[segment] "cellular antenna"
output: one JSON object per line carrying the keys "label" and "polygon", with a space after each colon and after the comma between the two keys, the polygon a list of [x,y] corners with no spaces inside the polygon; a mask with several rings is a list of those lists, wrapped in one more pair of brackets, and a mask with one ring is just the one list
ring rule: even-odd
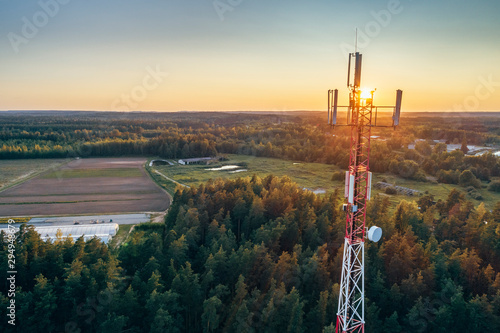
{"label": "cellular antenna", "polygon": [[[369,168],[371,131],[372,127],[395,127],[399,125],[402,97],[402,90],[397,90],[395,106],[374,106],[373,101],[375,90],[361,92],[361,74],[362,56],[357,50],[357,35],[356,37],[356,52],[349,54],[348,76],[349,106],[338,106],[338,89],[328,91],[328,123],[332,126],[347,126],[351,128],[350,160],[348,170],[345,176],[345,197],[346,202],[343,206],[346,216],[346,223],[341,280],[337,314],[336,333],[345,332],[351,332],[364,333],[365,319],[365,307],[364,300],[365,296],[364,281],[364,250],[365,238],[378,243],[382,236],[382,229],[373,225],[368,231],[365,224],[366,220],[366,208],[371,196],[372,173]],[[392,125],[377,125],[378,109],[393,109]],[[341,107],[347,110],[346,123],[338,124],[338,111]],[[350,70],[354,62],[354,71]]]}
{"label": "cellular antenna", "polygon": [[357,53],[357,49],[358,35],[358,30],[356,26],[355,32],[356,30],[355,37],[355,53]]}

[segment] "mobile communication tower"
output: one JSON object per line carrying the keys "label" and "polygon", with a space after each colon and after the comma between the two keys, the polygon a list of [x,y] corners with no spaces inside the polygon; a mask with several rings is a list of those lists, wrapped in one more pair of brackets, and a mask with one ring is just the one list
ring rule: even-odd
{"label": "mobile communication tower", "polygon": [[[399,125],[402,97],[402,91],[397,89],[395,106],[374,106],[373,101],[374,90],[364,91],[360,89],[361,78],[362,56],[359,52],[349,54],[347,85],[350,91],[348,106],[338,106],[338,89],[328,91],[328,123],[332,126],[349,126],[351,131],[349,167],[345,177],[345,195],[347,203],[342,206],[347,215],[346,223],[342,270],[337,317],[336,332],[364,332],[365,318],[364,297],[365,293],[364,282],[364,251],[365,237],[374,242],[379,241],[382,235],[382,229],[373,225],[368,231],[365,226],[366,214],[366,204],[370,200],[372,175],[369,170],[371,127],[395,127]],[[392,109],[392,125],[377,125],[378,109]],[[347,108],[346,122],[342,124],[337,124],[338,115],[341,108]]]}

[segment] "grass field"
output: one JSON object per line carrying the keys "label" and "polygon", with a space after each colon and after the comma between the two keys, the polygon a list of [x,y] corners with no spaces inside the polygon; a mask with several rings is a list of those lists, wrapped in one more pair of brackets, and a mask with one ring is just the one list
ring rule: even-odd
{"label": "grass field", "polygon": [[[309,163],[288,161],[271,158],[264,158],[242,155],[228,155],[228,161],[213,165],[186,165],[160,166],[148,167],[150,173],[157,183],[173,195],[178,185],[155,173],[157,171],[181,184],[194,187],[209,180],[218,178],[227,179],[234,179],[240,177],[250,177],[254,174],[263,177],[272,174],[280,177],[287,175],[300,186],[314,191],[323,190],[330,192],[338,188],[343,192],[344,186],[344,181],[331,181],[332,174],[340,169],[335,166],[318,163]],[[441,199],[445,200],[452,189],[457,189],[465,193],[464,188],[458,185],[442,184],[437,184],[430,182],[422,182],[407,180],[390,174],[374,174],[373,184],[380,181],[385,181],[395,185],[406,187],[420,191],[422,195],[433,194],[436,200]],[[467,199],[472,201],[476,206],[484,202],[487,209],[493,209],[496,202],[500,200],[500,194],[494,193],[482,188],[477,191],[483,196],[483,200],[476,200],[466,196]],[[402,200],[415,200],[419,198],[402,195],[389,195],[390,201],[393,208]],[[211,171],[206,169],[221,167],[231,165],[239,166],[239,168],[230,170]],[[373,194],[383,193],[383,191],[373,188]],[[248,170],[243,172],[231,173],[231,171],[243,169]]]}
{"label": "grass field", "polygon": [[[457,185],[427,182],[421,182],[405,179],[391,175],[383,174],[375,174],[375,182],[382,181],[386,181],[392,184],[410,188],[420,191],[422,195],[433,194],[436,200],[440,199],[445,200],[452,189],[456,189],[464,193],[467,199],[474,203],[475,207],[482,202],[484,202],[486,208],[492,210],[497,202],[500,201],[500,194],[486,190],[488,188],[482,188],[477,190],[482,196],[483,200],[477,200],[470,197],[462,186]],[[390,196],[391,203],[397,203],[403,199],[409,200],[410,197],[399,195]],[[482,185],[487,185],[484,181]],[[413,199],[417,201],[417,198]],[[380,193],[376,191],[375,193]]]}
{"label": "grass field", "polygon": [[[279,159],[269,158],[264,158],[242,155],[228,155],[229,160],[219,164],[203,165],[190,165],[156,166],[148,168],[152,171],[151,174],[159,184],[165,188],[172,194],[178,185],[155,173],[155,170],[172,179],[179,183],[192,187],[195,187],[212,179],[220,178],[227,179],[235,179],[239,177],[250,177],[254,174],[263,177],[272,174],[281,177],[287,175],[300,186],[312,190],[319,190],[332,191],[341,185],[340,182],[335,182],[331,181],[332,172],[340,170],[337,167],[329,165],[317,163],[307,163],[287,161]],[[216,171],[207,170],[230,165],[239,166],[238,168]],[[248,171],[234,172],[239,170],[246,170]]]}
{"label": "grass field", "polygon": [[[17,217],[13,219],[15,222],[16,223],[25,223],[27,222],[32,218],[28,217]],[[3,217],[4,218],[0,218],[0,224],[7,224],[10,219],[11,218],[7,218]]]}
{"label": "grass field", "polygon": [[50,169],[55,169],[70,161],[69,159],[25,159],[21,160],[2,160],[0,163],[0,191],[8,187],[15,185]]}

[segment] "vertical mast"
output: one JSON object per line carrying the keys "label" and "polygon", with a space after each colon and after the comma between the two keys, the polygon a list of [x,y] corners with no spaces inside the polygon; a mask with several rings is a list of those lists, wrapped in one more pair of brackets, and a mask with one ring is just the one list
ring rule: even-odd
{"label": "vertical mast", "polygon": [[[373,98],[374,90],[362,96],[360,87],[361,79],[362,55],[358,52],[349,54],[348,76],[347,85],[350,91],[347,109],[347,123],[343,125],[337,124],[338,100],[338,90],[328,90],[328,123],[333,126],[347,126],[351,127],[350,140],[350,150],[349,167],[346,173],[345,195],[347,203],[343,207],[346,214],[346,224],[340,289],[337,316],[336,332],[364,332],[365,316],[364,297],[365,293],[364,276],[364,254],[365,234],[370,240],[377,242],[382,237],[382,230],[376,226],[372,226],[366,235],[366,207],[371,195],[371,173],[369,169],[371,128],[376,126],[377,111],[373,117],[374,110],[388,108],[393,109],[392,125],[378,126],[379,127],[394,127],[399,125],[399,121],[402,98],[402,90],[397,90],[396,107],[373,107]],[[354,72],[351,85],[351,66],[354,61]]]}
{"label": "vertical mast", "polygon": [[366,206],[368,191],[369,167],[369,154],[371,130],[371,119],[372,105],[371,100],[361,100],[361,94],[360,90],[362,55],[358,52],[349,55],[350,61],[354,57],[354,78],[352,86],[348,77],[348,86],[350,90],[350,100],[348,112],[348,124],[351,128],[350,157],[349,168],[346,175],[346,189],[347,203],[344,207],[346,214],[346,226],[341,281],[336,328],[336,332],[364,332],[364,246]]}

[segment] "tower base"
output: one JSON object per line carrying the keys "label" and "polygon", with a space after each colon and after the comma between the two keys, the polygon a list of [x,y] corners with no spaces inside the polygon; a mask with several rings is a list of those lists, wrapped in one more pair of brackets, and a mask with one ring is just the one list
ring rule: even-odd
{"label": "tower base", "polygon": [[336,333],[347,332],[364,332],[364,326],[365,322],[364,317],[364,241],[352,244],[350,242],[346,236],[344,244],[342,272],[337,318]]}

